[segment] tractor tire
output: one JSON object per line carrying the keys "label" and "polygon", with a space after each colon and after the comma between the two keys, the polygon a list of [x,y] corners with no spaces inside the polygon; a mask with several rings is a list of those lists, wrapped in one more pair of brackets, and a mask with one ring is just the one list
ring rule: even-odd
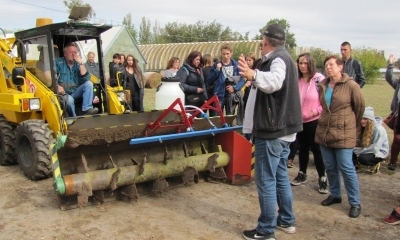
{"label": "tractor tire", "polygon": [[17,161],[15,149],[14,143],[15,145],[15,132],[14,134],[15,125],[10,124],[4,117],[3,115],[0,115],[0,165],[6,166],[7,165],[12,165],[17,164]]}
{"label": "tractor tire", "polygon": [[52,169],[50,151],[51,144],[55,142],[52,132],[44,121],[40,120],[28,120],[21,123],[16,130],[16,139],[15,143],[17,159],[21,169],[24,172],[25,176],[32,180],[38,180],[47,178],[52,175]]}

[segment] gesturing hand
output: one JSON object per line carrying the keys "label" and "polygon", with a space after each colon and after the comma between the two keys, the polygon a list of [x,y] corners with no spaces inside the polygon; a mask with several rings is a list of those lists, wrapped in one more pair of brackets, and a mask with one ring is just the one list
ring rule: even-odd
{"label": "gesturing hand", "polygon": [[396,62],[396,58],[391,54],[389,57],[389,61],[391,65],[392,64]]}
{"label": "gesturing hand", "polygon": [[238,66],[239,70],[239,74],[244,78],[248,80],[253,80],[254,72],[248,65],[243,54],[241,54],[238,61],[239,65]]}

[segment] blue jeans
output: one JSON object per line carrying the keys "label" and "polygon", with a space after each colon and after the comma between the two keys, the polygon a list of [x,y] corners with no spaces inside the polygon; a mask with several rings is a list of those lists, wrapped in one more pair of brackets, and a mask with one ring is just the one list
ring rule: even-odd
{"label": "blue jeans", "polygon": [[352,159],[353,148],[331,148],[320,145],[322,155],[324,164],[326,169],[330,192],[331,196],[335,198],[341,198],[341,190],[340,177],[339,170],[342,175],[344,182],[348,197],[348,201],[351,206],[360,204],[359,184],[357,175]]}
{"label": "blue jeans", "polygon": [[86,111],[89,109],[93,108],[92,101],[93,103],[93,83],[90,81],[86,81],[86,82],[78,87],[72,94],[68,95],[67,106],[67,111],[70,117],[76,117],[75,108],[75,100],[77,99],[81,99],[83,100],[82,105],[82,111]]}
{"label": "blue jeans", "polygon": [[[293,225],[295,221],[295,217],[293,213],[293,197],[287,170],[287,158],[289,154],[289,147],[290,143],[279,139],[265,139],[255,138],[255,181],[257,186],[261,213],[258,219],[257,231],[267,234],[274,233],[277,224],[284,225]],[[276,204],[278,207],[278,217],[276,216],[277,210]]]}

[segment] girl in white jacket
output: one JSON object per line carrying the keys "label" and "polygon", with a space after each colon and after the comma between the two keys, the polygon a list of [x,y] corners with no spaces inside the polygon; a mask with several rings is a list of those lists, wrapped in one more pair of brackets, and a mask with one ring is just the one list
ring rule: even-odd
{"label": "girl in white jacket", "polygon": [[357,162],[362,165],[370,166],[370,174],[375,174],[379,171],[380,163],[381,162],[386,159],[389,153],[389,144],[388,137],[386,131],[382,125],[382,118],[374,116],[374,109],[368,106],[365,109],[361,123],[362,129],[362,138],[358,140],[357,148],[356,146],[353,152],[354,162]]}

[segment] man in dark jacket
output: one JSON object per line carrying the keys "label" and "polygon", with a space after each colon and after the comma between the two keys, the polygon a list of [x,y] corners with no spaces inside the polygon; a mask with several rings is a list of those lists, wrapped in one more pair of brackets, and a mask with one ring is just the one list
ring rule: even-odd
{"label": "man in dark jacket", "polygon": [[352,58],[351,55],[352,48],[349,42],[343,42],[341,45],[341,52],[342,58],[344,62],[343,72],[347,74],[347,75],[351,77],[359,84],[360,88],[362,88],[365,84],[366,83],[364,73],[360,62],[359,61]]}
{"label": "man in dark jacket", "polygon": [[[288,233],[295,233],[295,217],[293,211],[293,198],[287,171],[287,161],[290,143],[296,139],[296,133],[302,131],[302,117],[298,85],[298,75],[297,66],[284,46],[285,42],[285,31],[277,24],[272,24],[264,32],[262,45],[262,62],[255,71],[249,68],[242,54],[239,59],[239,65],[240,75],[253,82],[246,108],[243,132],[252,133],[255,147],[255,181],[257,185],[261,212],[256,229],[243,231],[244,239],[275,239],[275,228]],[[277,212],[276,205],[280,208]],[[244,131],[250,128],[249,132]]]}
{"label": "man in dark jacket", "polygon": [[116,80],[117,79],[116,74],[118,71],[122,71],[123,70],[120,66],[120,62],[121,58],[119,53],[115,53],[113,56],[113,61],[109,63],[109,74],[110,82],[109,80],[110,86],[115,86],[117,85]]}

